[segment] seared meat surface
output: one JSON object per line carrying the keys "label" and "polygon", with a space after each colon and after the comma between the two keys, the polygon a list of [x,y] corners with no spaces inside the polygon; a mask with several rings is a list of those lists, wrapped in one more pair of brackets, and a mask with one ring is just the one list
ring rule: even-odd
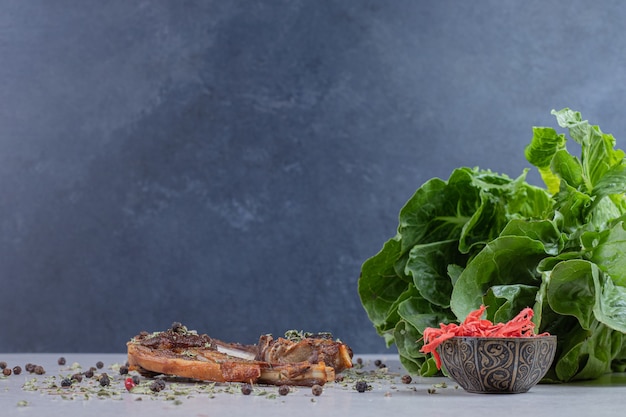
{"label": "seared meat surface", "polygon": [[329,337],[319,337],[309,336],[293,340],[285,338],[274,339],[270,334],[261,336],[257,345],[244,345],[236,343],[227,343],[188,329],[176,322],[168,331],[151,333],[143,332],[131,339],[127,344],[130,370],[136,370],[145,375],[154,375],[161,374],[207,381],[262,383],[276,385],[298,385],[311,386],[317,384],[321,385],[335,379],[336,374],[352,366],[352,352],[348,346]]}

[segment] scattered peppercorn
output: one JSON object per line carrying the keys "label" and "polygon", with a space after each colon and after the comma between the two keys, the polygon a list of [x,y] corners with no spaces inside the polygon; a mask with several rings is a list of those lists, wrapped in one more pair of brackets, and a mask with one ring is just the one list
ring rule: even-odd
{"label": "scattered peppercorn", "polygon": [[381,360],[378,359],[374,361],[374,365],[377,367],[380,367],[382,363]]}
{"label": "scattered peppercorn", "polygon": [[249,395],[251,394],[253,390],[251,385],[249,384],[243,384],[241,387],[241,391],[243,395]]}
{"label": "scattered peppercorn", "polygon": [[315,396],[319,396],[322,394],[323,390],[323,389],[320,385],[316,384],[312,386],[312,394]]}
{"label": "scattered peppercorn", "polygon": [[156,379],[150,386],[150,390],[154,392],[159,392],[163,390],[166,386],[164,381],[160,379]]}
{"label": "scattered peppercorn", "polygon": [[40,365],[36,365],[34,368],[33,372],[38,375],[42,375],[45,374],[45,369]]}
{"label": "scattered peppercorn", "polygon": [[35,365],[31,363],[27,363],[25,366],[25,370],[30,373],[33,373],[34,371]]}
{"label": "scattered peppercorn", "polygon": [[410,384],[412,381],[412,377],[410,375],[406,374],[401,377],[401,379],[402,383],[406,384]]}
{"label": "scattered peppercorn", "polygon": [[59,363],[57,364],[62,366],[66,364],[66,359],[63,357],[59,357],[57,362]]}
{"label": "scattered peppercorn", "polygon": [[140,381],[140,380],[139,376],[135,375],[133,375],[132,378],[132,380],[135,385],[139,385]]}
{"label": "scattered peppercorn", "polygon": [[82,381],[83,377],[83,375],[79,373],[78,373],[71,375],[71,379],[75,381],[80,383]]}
{"label": "scattered peppercorn", "polygon": [[1,362],[0,363],[0,369],[4,370],[7,366],[7,363],[3,361]]}
{"label": "scattered peppercorn", "polygon": [[15,366],[13,369],[13,373],[16,375],[17,375],[21,374],[22,370],[23,369],[19,366]]}
{"label": "scattered peppercorn", "polygon": [[136,385],[131,377],[127,377],[129,378],[126,378],[124,383],[125,387],[128,391],[131,391]]}
{"label": "scattered peppercorn", "polygon": [[289,386],[285,385],[281,385],[278,390],[279,395],[284,396],[286,396],[290,391]]}
{"label": "scattered peppercorn", "polygon": [[356,361],[358,365],[362,365],[363,363],[363,362],[362,358],[358,357]]}
{"label": "scattered peppercorn", "polygon": [[359,392],[362,393],[366,391],[371,388],[370,387],[368,383],[364,381],[357,381],[355,385],[355,389]]}
{"label": "scattered peppercorn", "polygon": [[101,369],[105,366],[104,365],[102,361],[98,361],[96,364],[97,369]]}
{"label": "scattered peppercorn", "polygon": [[10,368],[6,368],[6,366],[2,371],[3,375],[6,376],[10,376],[12,372]]}
{"label": "scattered peppercorn", "polygon": [[122,366],[121,366],[119,370],[120,375],[124,375],[128,374],[129,370],[128,366],[124,366],[126,365]]}
{"label": "scattered peppercorn", "polygon": [[94,375],[94,370],[90,368],[90,369],[84,372],[84,376],[87,378],[92,378]]}
{"label": "scattered peppercorn", "polygon": [[64,387],[69,387],[73,384],[72,383],[71,379],[67,378],[64,378],[61,382],[61,386]]}
{"label": "scattered peppercorn", "polygon": [[109,386],[110,384],[110,380],[109,376],[105,373],[104,373],[100,376],[99,381],[100,385],[104,387],[105,386]]}
{"label": "scattered peppercorn", "polygon": [[184,330],[183,327],[182,323],[178,322],[173,322],[171,328],[172,331],[175,332],[180,332]]}

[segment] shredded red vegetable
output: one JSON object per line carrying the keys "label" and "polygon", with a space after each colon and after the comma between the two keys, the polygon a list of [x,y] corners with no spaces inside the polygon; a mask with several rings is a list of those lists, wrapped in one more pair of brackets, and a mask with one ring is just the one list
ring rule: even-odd
{"label": "shredded red vegetable", "polygon": [[532,322],[533,310],[528,307],[522,310],[516,317],[505,323],[499,323],[495,324],[488,320],[481,318],[487,308],[482,304],[480,308],[470,313],[460,325],[454,323],[446,324],[440,324],[440,328],[426,328],[423,333],[424,344],[420,351],[423,353],[431,353],[435,360],[437,368],[441,370],[441,360],[437,348],[444,341],[456,336],[471,337],[525,337],[544,336],[548,333],[543,333],[539,335],[535,334],[534,329],[534,323]]}

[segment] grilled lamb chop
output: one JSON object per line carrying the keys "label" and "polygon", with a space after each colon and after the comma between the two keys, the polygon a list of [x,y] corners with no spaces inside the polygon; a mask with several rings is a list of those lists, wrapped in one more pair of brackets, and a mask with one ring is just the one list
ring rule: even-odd
{"label": "grilled lamb chop", "polygon": [[134,337],[127,343],[129,368],[148,376],[161,374],[214,382],[237,382],[260,383],[276,385],[293,385],[310,386],[334,380],[336,374],[352,366],[352,353],[349,347],[328,337],[315,337],[309,336],[294,340],[283,338],[274,339],[268,335],[261,336],[258,345],[245,345],[234,343],[227,343],[190,330],[176,322],[169,331],[150,333],[143,332]]}

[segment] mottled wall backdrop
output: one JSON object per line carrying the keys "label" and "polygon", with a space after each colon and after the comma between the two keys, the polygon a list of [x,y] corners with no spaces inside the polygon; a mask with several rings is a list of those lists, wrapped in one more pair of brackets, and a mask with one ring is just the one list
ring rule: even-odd
{"label": "mottled wall backdrop", "polygon": [[421,1],[417,0],[125,1],[65,1],[2,1],[0,11],[0,351],[124,351],[126,339],[142,330],[161,330],[176,320],[223,340],[253,343],[261,333],[281,334],[290,329],[332,332],[360,352],[386,351],[360,304],[356,288],[361,264],[395,234],[400,207],[425,180],[437,176],[445,179],[458,166],[478,166],[517,177],[528,165],[522,153],[535,125],[555,126],[550,109],[572,107],[616,137],[623,148],[625,135],[626,39],[623,29],[626,11],[620,1]]}

